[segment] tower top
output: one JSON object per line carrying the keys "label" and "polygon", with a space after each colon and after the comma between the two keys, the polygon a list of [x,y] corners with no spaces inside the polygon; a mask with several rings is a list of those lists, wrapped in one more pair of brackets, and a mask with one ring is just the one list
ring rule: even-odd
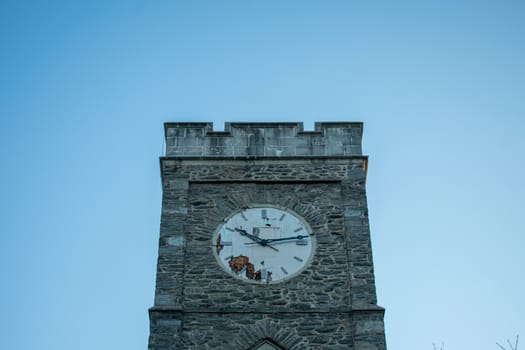
{"label": "tower top", "polygon": [[363,122],[315,122],[315,131],[304,131],[303,122],[277,122],[273,123],[247,122],[226,122],[224,131],[214,131],[212,122],[172,122],[164,124],[166,143],[166,157],[270,157],[291,156],[313,156],[317,157],[330,156],[362,156],[361,142],[363,127]]}

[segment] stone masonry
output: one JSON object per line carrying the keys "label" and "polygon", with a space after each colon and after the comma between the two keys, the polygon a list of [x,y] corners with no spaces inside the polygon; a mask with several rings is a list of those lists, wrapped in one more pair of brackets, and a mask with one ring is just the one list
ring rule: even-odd
{"label": "stone masonry", "polygon": [[[172,349],[253,349],[265,339],[285,349],[331,349],[386,350],[383,320],[384,310],[377,305],[365,189],[367,157],[361,153],[362,123],[316,123],[315,131],[305,133],[301,123],[227,123],[223,132],[214,132],[211,123],[165,123],[166,155],[160,159],[163,192],[158,261],[154,306],[150,310],[149,350]],[[311,263],[301,274],[285,282],[265,285],[246,283],[227,274],[218,264],[212,252],[211,238],[215,230],[231,213],[254,204],[279,206],[291,209],[307,221],[316,236],[317,246]]]}

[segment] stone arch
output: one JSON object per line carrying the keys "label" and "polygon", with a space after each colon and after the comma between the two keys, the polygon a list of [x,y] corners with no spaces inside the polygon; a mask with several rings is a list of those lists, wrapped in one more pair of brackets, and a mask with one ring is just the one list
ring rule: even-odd
{"label": "stone arch", "polygon": [[280,346],[273,341],[273,340],[265,338],[266,339],[262,339],[249,349],[247,350],[286,350]]}
{"label": "stone arch", "polygon": [[[264,349],[263,345],[273,346],[274,349],[283,350],[298,350],[308,348],[307,342],[295,332],[295,329],[287,328],[272,320],[265,318],[264,319],[256,321],[254,323],[246,325],[241,328],[238,336],[235,341],[234,349],[251,350]],[[272,349],[270,346],[268,349]]]}

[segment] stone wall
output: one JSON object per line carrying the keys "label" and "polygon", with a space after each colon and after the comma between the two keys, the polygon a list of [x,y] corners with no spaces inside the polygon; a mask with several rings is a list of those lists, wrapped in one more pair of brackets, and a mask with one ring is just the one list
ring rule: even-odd
{"label": "stone wall", "polygon": [[338,122],[328,123],[315,123],[315,131],[303,131],[303,123],[225,123],[225,131],[213,131],[213,123],[165,123],[166,156],[226,156],[230,157],[249,156],[342,156],[361,155],[362,123],[354,123]]}
{"label": "stone wall", "polygon": [[[151,328],[149,349],[219,349],[246,350],[263,338],[270,338],[286,349],[330,349],[385,350],[383,309],[377,306],[365,191],[366,157],[359,154],[351,156],[266,156],[259,150],[256,157],[232,157],[196,155],[170,156],[161,159],[163,195],[155,305],[150,311]],[[311,227],[316,237],[317,245],[312,262],[297,276],[284,282],[266,285],[246,283],[232,277],[221,268],[212,252],[211,241],[214,230],[233,212],[253,204],[286,207],[301,215]],[[188,137],[195,124],[167,124],[167,137]],[[272,133],[291,138],[301,137],[302,124],[288,123]],[[276,126],[272,125],[227,125],[228,132],[235,136],[236,130],[270,129]],[[210,137],[211,123],[202,123],[202,139]],[[356,128],[360,123],[346,123],[343,127]],[[320,135],[329,133],[318,123]],[[329,142],[326,149],[338,148]]]}
{"label": "stone wall", "polygon": [[[350,310],[350,287],[344,235],[343,215],[340,183],[192,183],[189,190],[189,199],[190,207],[184,230],[186,239],[185,264],[183,291],[184,298],[182,305],[185,310],[264,312],[308,311],[321,310],[325,311]],[[290,209],[301,216],[310,224],[317,241],[317,248],[311,265],[301,274],[285,282],[266,285],[247,283],[233,278],[220,267],[212,253],[211,236],[224,219],[240,208],[247,207],[255,203],[260,204],[277,205]]]}
{"label": "stone wall", "polygon": [[354,341],[352,318],[348,313],[332,312],[329,317],[324,313],[309,313],[305,314],[289,313],[185,313],[183,322],[177,321],[166,322],[162,323],[165,319],[160,312],[155,312],[153,318],[160,324],[154,328],[155,349],[235,350],[239,349],[245,350],[249,349],[260,340],[267,338],[271,339],[287,350],[324,349],[337,350],[352,349]]}

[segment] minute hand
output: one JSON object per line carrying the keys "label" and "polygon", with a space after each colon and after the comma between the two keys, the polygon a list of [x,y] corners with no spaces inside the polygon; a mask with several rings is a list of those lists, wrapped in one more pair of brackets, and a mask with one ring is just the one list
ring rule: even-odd
{"label": "minute hand", "polygon": [[294,240],[299,240],[309,237],[305,235],[297,235],[299,236],[281,238],[271,239],[264,239],[265,243],[270,243],[279,241]]}

